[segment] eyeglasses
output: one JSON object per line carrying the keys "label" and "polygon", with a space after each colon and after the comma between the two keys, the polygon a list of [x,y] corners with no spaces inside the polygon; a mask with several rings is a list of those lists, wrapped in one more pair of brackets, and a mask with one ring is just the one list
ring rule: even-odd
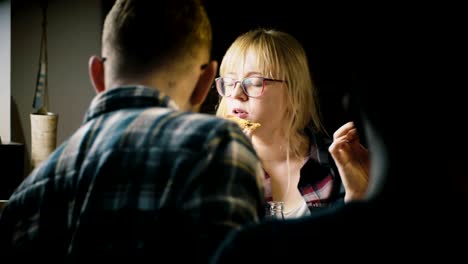
{"label": "eyeglasses", "polygon": [[242,89],[245,94],[249,97],[260,97],[264,93],[265,87],[265,81],[281,82],[285,82],[282,80],[278,80],[261,77],[251,77],[245,78],[241,80],[236,80],[232,78],[224,77],[219,77],[215,79],[216,86],[218,93],[222,96],[229,97],[233,95],[237,83],[240,83]]}

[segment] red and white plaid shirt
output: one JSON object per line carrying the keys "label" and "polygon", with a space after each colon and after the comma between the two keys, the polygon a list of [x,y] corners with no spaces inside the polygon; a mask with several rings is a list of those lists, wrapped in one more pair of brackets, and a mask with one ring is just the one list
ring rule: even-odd
{"label": "red and white plaid shirt", "polygon": [[[315,208],[319,208],[332,206],[336,202],[343,201],[344,191],[339,175],[333,160],[328,153],[328,144],[324,143],[323,139],[321,140],[309,130],[308,133],[311,143],[308,159],[300,170],[300,179],[297,188],[302,195],[308,206],[311,211]],[[264,170],[264,178],[263,182],[265,194],[265,201],[273,201],[271,189],[271,176]]]}

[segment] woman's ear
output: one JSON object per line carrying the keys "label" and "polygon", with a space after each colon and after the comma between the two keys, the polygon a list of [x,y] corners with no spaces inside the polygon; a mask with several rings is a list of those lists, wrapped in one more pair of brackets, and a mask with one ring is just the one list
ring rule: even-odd
{"label": "woman's ear", "polygon": [[210,61],[202,71],[192,94],[190,98],[190,103],[193,108],[197,108],[201,104],[203,103],[211,87],[212,87],[217,70],[218,64],[216,61]]}
{"label": "woman's ear", "polygon": [[90,79],[97,93],[102,93],[105,89],[104,66],[104,64],[105,58],[101,58],[97,56],[94,55],[90,57],[89,62],[89,71]]}

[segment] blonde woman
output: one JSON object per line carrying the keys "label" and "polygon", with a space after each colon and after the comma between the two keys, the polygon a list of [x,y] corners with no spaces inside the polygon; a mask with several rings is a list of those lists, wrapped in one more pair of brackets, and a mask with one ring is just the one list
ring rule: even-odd
{"label": "blonde woman", "polygon": [[[354,200],[362,198],[367,187],[367,163],[359,167],[353,166],[352,172],[347,169],[353,160],[351,154],[356,150],[365,155],[366,151],[359,143],[353,123],[347,123],[335,132],[332,146],[321,124],[317,95],[310,74],[306,54],[300,43],[292,36],[284,32],[273,30],[257,29],[239,36],[230,47],[223,58],[220,68],[220,77],[216,79],[216,88],[221,97],[217,112],[218,116],[239,118],[260,124],[255,130],[244,129],[245,133],[250,136],[255,149],[261,159],[264,171],[265,201],[281,201],[284,205],[283,212],[285,218],[293,218],[305,216],[318,208],[328,207],[344,200]],[[330,156],[330,151],[337,160],[337,164]]]}

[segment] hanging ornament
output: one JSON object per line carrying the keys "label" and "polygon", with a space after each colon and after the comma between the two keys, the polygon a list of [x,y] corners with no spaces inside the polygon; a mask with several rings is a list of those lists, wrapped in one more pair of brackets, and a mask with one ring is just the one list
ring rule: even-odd
{"label": "hanging ornament", "polygon": [[47,1],[42,0],[41,3],[43,22],[42,20],[42,33],[39,60],[39,66],[34,96],[33,105],[34,112],[30,115],[31,125],[31,162],[33,170],[44,160],[56,149],[56,140],[58,116],[57,114],[49,112],[48,107],[48,77],[47,42]]}

